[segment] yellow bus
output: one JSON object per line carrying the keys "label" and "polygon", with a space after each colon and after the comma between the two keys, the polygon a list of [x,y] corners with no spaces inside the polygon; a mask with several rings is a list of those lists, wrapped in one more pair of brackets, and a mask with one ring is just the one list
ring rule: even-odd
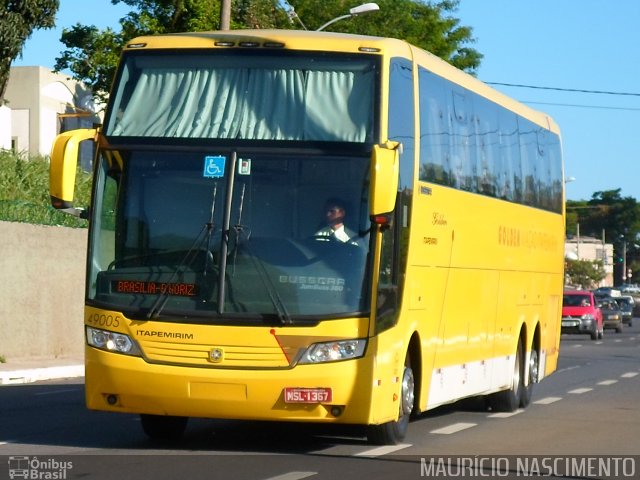
{"label": "yellow bus", "polygon": [[430,54],[400,40],[322,32],[260,30],[141,36],[125,46],[102,126],[60,134],[52,146],[51,195],[54,207],[79,213],[72,200],[79,142],[95,141],[94,184],[90,210],[86,292],[86,404],[90,409],[140,414],[144,431],[151,437],[176,438],[184,432],[188,417],[362,425],[372,443],[391,444],[403,441],[411,416],[466,397],[483,396],[492,409],[511,411],[529,404],[533,385],[557,369],[563,279],[564,187],[559,130],[550,117],[517,103]]}

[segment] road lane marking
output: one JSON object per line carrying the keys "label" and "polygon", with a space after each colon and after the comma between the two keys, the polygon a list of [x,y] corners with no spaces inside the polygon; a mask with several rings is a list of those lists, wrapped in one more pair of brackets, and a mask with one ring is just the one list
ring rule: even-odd
{"label": "road lane marking", "polygon": [[579,388],[570,391],[567,393],[574,394],[581,394],[589,392],[593,390],[592,388]]}
{"label": "road lane marking", "polygon": [[525,411],[522,409],[517,409],[516,411],[512,412],[502,412],[490,414],[487,418],[508,418],[521,413]]}
{"label": "road lane marking", "polygon": [[412,444],[400,444],[396,445],[392,445],[379,447],[365,451],[361,452],[355,454],[355,456],[370,457],[376,457],[388,454],[398,450],[404,449],[412,446]]}
{"label": "road lane marking", "polygon": [[638,375],[638,373],[636,372],[628,372],[621,375],[622,378],[632,378]]}
{"label": "road lane marking", "polygon": [[580,366],[578,365],[574,366],[573,366],[557,370],[556,373],[566,372],[569,371],[580,368]]}
{"label": "road lane marking", "polygon": [[536,404],[547,405],[562,400],[562,397],[547,397],[541,399],[534,402],[532,402]]}
{"label": "road lane marking", "polygon": [[270,477],[264,480],[298,480],[312,476],[317,475],[319,472],[299,472],[293,471],[295,472],[289,472],[281,475]]}
{"label": "road lane marking", "polygon": [[446,435],[456,433],[463,430],[473,427],[478,425],[475,423],[469,423],[462,422],[456,423],[442,428],[430,431],[429,433],[438,434],[442,434]]}
{"label": "road lane marking", "polygon": [[605,380],[597,383],[597,385],[607,386],[612,385],[618,382],[618,380],[612,379],[608,380]]}
{"label": "road lane marking", "polygon": [[73,389],[68,389],[51,391],[35,393],[34,396],[35,396],[55,395],[60,394],[72,392],[76,392],[80,390],[81,389],[75,388]]}

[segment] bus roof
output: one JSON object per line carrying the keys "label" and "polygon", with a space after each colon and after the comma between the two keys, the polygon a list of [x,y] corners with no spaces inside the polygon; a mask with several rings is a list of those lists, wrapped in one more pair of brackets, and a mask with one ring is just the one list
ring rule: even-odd
{"label": "bus roof", "polygon": [[341,52],[346,53],[376,53],[386,55],[390,57],[399,56],[411,59],[434,73],[450,80],[510,110],[559,135],[559,127],[549,115],[529,107],[505,95],[474,77],[454,67],[442,59],[403,40],[363,35],[299,30],[252,29],[250,30],[237,30],[177,33],[138,37],[128,42],[124,50],[169,49],[209,49],[213,48],[272,49],[284,48],[292,50]]}

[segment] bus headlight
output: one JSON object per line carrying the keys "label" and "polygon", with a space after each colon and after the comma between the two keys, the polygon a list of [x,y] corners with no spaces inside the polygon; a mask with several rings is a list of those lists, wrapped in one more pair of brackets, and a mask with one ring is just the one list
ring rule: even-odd
{"label": "bus headlight", "polygon": [[302,364],[309,364],[331,362],[352,359],[361,357],[364,353],[366,345],[366,339],[349,340],[326,342],[311,345],[303,355],[299,363]]}
{"label": "bus headlight", "polygon": [[126,335],[105,330],[98,329],[86,326],[86,334],[87,342],[89,345],[99,349],[111,352],[137,356],[141,355],[140,350],[135,342],[130,337]]}

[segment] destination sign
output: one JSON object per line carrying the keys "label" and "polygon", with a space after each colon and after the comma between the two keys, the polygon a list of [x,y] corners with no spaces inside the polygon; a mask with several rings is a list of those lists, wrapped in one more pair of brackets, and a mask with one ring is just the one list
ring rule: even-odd
{"label": "destination sign", "polygon": [[190,297],[197,295],[197,285],[188,283],[170,283],[150,281],[113,280],[111,283],[112,292],[118,293],[152,295],[157,295],[161,294],[166,295]]}

